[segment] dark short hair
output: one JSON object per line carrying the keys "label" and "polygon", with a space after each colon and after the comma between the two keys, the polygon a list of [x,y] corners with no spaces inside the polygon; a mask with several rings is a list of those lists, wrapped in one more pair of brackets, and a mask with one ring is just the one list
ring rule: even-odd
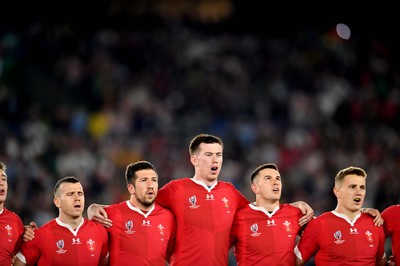
{"label": "dark short hair", "polygon": [[80,183],[80,182],[76,177],[72,176],[69,176],[65,177],[59,180],[58,181],[55,185],[54,188],[54,192],[53,190],[54,196],[55,196],[58,190],[61,185],[61,184],[66,183]]}
{"label": "dark short hair", "polygon": [[194,137],[191,141],[189,147],[189,151],[190,155],[193,155],[198,149],[201,143],[205,143],[210,144],[217,143],[221,145],[223,149],[223,144],[222,139],[218,137],[213,135],[207,134],[202,133]]}
{"label": "dark short hair", "polygon": [[364,177],[366,180],[367,176],[367,173],[362,168],[353,166],[349,166],[341,170],[336,174],[335,179],[335,185],[341,182],[345,176],[354,174],[355,175]]}
{"label": "dark short hair", "polygon": [[279,170],[277,166],[275,165],[277,164],[271,163],[265,163],[267,164],[263,164],[257,167],[252,173],[250,177],[251,181],[252,184],[255,178],[259,173],[261,171],[264,169],[274,169],[279,172]]}
{"label": "dark short hair", "polygon": [[132,183],[132,185],[135,181],[137,177],[136,174],[137,171],[150,169],[155,171],[158,174],[155,168],[150,162],[146,161],[137,161],[137,162],[129,164],[126,168],[125,175],[126,184]]}

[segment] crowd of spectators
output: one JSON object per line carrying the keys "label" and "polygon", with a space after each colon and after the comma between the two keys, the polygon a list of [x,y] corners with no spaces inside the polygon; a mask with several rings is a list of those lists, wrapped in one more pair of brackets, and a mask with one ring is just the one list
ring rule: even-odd
{"label": "crowd of spectators", "polygon": [[57,214],[52,201],[52,188],[59,178],[72,174],[80,179],[85,189],[87,205],[93,202],[114,203],[128,198],[122,176],[127,164],[142,159],[150,161],[159,169],[160,186],[172,179],[193,176],[187,147],[190,139],[199,133],[211,133],[223,138],[225,146],[222,179],[231,182],[252,201],[249,176],[253,167],[266,162],[275,162],[279,167],[284,184],[283,202],[307,201],[318,214],[336,207],[332,191],[334,175],[338,170],[350,165],[360,166],[368,172],[366,206],[382,210],[389,205],[399,202],[400,180],[397,176],[400,171],[400,75],[393,46],[376,39],[362,40],[356,36],[347,40],[340,39],[334,31],[301,30],[290,36],[270,36],[251,33],[213,32],[174,22],[168,26],[129,30],[103,27],[91,31],[72,28],[65,24],[50,26],[38,23],[22,29],[3,31],[0,35],[0,159],[8,165],[9,197],[6,207],[20,215],[25,224],[34,219],[39,225]]}

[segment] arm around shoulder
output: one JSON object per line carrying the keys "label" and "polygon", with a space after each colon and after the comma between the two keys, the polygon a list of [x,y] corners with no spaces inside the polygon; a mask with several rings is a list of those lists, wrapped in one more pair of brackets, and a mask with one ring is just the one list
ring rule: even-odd
{"label": "arm around shoulder", "polygon": [[306,224],[313,218],[314,212],[310,205],[303,201],[297,201],[289,204],[300,209],[304,215],[299,219],[299,224],[300,226],[304,226]]}
{"label": "arm around shoulder", "polygon": [[97,222],[108,228],[112,226],[112,222],[108,217],[107,213],[104,208],[107,207],[108,207],[108,205],[104,205],[93,203],[87,209],[87,215],[89,220],[92,220]]}

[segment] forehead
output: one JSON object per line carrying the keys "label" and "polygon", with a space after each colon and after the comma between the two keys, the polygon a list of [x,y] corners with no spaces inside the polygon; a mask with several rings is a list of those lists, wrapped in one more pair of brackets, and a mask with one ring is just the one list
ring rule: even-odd
{"label": "forehead", "polygon": [[279,172],[277,170],[269,168],[266,168],[262,170],[259,172],[260,177],[261,176],[279,176]]}
{"label": "forehead", "polygon": [[199,146],[199,150],[204,153],[207,152],[217,153],[221,153],[222,151],[222,146],[218,143],[201,143]]}
{"label": "forehead", "polygon": [[360,184],[365,185],[366,181],[365,177],[356,175],[354,174],[349,174],[351,175],[347,175],[344,177],[342,182],[345,184]]}
{"label": "forehead", "polygon": [[81,183],[77,182],[79,183],[62,183],[59,188],[59,191],[61,191],[65,193],[75,191],[83,191],[83,187],[82,187]]}
{"label": "forehead", "polygon": [[157,173],[154,170],[150,169],[142,169],[144,170],[140,170],[136,172],[136,174],[138,178],[142,178],[157,177]]}

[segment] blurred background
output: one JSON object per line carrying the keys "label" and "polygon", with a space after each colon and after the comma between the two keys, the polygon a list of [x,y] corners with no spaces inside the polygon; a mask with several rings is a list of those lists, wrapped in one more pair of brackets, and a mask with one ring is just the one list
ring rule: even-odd
{"label": "blurred background", "polygon": [[336,200],[332,192],[334,176],[340,169],[352,165],[360,166],[368,172],[366,206],[382,210],[399,201],[400,181],[398,175],[400,168],[400,84],[398,23],[392,6],[371,4],[348,7],[345,3],[331,2],[320,5],[285,1],[278,3],[220,0],[178,1],[174,0],[134,1],[111,0],[105,1],[58,2],[42,4],[32,1],[28,3],[4,2],[0,4],[0,160],[8,165],[9,194],[5,207],[19,214],[25,223],[34,220],[40,225],[59,214],[53,203],[52,189],[58,179],[67,175],[77,176],[85,186],[86,206],[94,202],[108,204],[128,199],[124,178],[125,165],[138,160],[150,160],[159,170],[160,187],[170,180],[194,175],[189,159],[188,146],[191,138],[202,132],[221,136],[225,145],[221,180],[231,181],[249,200],[255,200],[248,183],[251,170],[264,162],[273,162],[279,166],[283,181],[282,202],[306,201],[314,208],[316,215],[335,208]]}

